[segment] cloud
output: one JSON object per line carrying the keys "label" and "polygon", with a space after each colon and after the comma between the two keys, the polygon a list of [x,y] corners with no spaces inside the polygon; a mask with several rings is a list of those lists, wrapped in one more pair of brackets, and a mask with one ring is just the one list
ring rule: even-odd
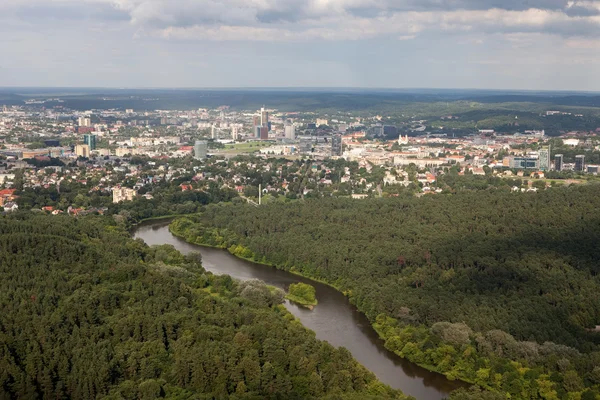
{"label": "cloud", "polygon": [[403,40],[414,38],[425,32],[486,34],[495,33],[541,33],[559,35],[566,37],[600,37],[600,0],[573,1],[569,0],[55,0],[50,2],[39,0],[11,0],[0,5],[0,14],[26,22],[43,21],[47,24],[57,20],[77,21],[82,19],[102,24],[125,23],[136,31],[136,37],[149,36],[173,39],[239,41],[330,40],[358,40],[376,37],[391,37]]}

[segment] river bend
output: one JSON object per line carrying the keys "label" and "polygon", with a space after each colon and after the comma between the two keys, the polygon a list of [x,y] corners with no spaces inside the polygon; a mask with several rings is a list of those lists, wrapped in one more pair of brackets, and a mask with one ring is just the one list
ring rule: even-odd
{"label": "river bend", "polygon": [[138,226],[133,232],[134,238],[139,238],[149,245],[171,244],[184,254],[194,251],[201,253],[203,268],[216,274],[227,274],[240,280],[259,279],[269,284],[286,290],[291,283],[304,282],[315,286],[318,306],[312,311],[286,301],[285,305],[288,310],[301,321],[304,326],[314,331],[318,339],[324,340],[337,347],[342,346],[348,349],[358,361],[377,376],[379,380],[420,400],[440,400],[446,397],[449,392],[463,385],[459,382],[451,382],[442,375],[429,371],[410,362],[385,349],[383,342],[371,326],[366,316],[357,310],[343,294],[328,286],[284,271],[236,258],[224,250],[203,247],[191,244],[172,235],[168,229],[169,221],[149,221]]}

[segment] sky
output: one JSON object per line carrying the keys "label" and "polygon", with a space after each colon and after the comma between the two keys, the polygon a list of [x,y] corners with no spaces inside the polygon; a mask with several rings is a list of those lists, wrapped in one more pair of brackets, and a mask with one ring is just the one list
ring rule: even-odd
{"label": "sky", "polygon": [[97,87],[163,87],[176,88],[233,87],[461,88],[600,91],[600,0],[571,1],[555,0],[135,0],[0,0],[0,86]]}

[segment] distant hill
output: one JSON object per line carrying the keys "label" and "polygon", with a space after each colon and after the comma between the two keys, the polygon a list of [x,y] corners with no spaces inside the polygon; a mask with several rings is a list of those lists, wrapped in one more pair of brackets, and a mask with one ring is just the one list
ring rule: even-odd
{"label": "distant hill", "polygon": [[77,110],[123,108],[133,108],[138,110],[214,108],[223,105],[228,105],[234,109],[255,109],[265,105],[277,108],[282,111],[306,111],[325,110],[348,111],[373,111],[384,110],[412,103],[428,103],[464,100],[486,103],[527,102],[569,106],[600,107],[600,94],[583,92],[550,92],[438,89],[328,89],[308,88],[204,89],[125,89],[103,88],[0,88],[0,104],[23,104],[24,99],[59,97],[64,101],[63,105]]}

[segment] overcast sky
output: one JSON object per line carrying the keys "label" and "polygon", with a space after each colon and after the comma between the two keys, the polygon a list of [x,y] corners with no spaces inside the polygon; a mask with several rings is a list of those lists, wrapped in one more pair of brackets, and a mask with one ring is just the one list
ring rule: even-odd
{"label": "overcast sky", "polygon": [[171,87],[296,87],[474,88],[576,90],[600,91],[600,1],[526,0],[82,0],[0,0],[0,86]]}

